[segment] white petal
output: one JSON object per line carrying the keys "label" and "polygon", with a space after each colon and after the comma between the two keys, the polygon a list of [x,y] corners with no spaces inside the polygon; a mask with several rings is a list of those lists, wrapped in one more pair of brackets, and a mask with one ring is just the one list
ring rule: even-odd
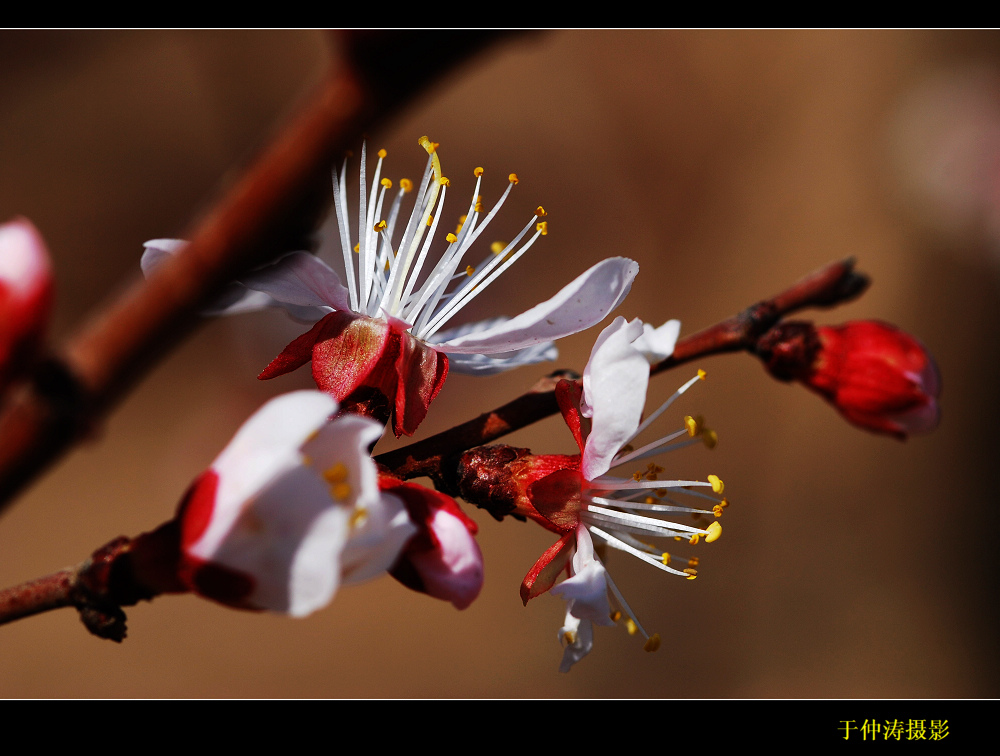
{"label": "white petal", "polygon": [[569,672],[573,665],[589,654],[593,646],[593,627],[591,622],[587,620],[581,620],[575,617],[571,613],[567,612],[564,625],[559,632],[560,641],[565,643],[568,636],[574,640],[566,645],[559,670],[564,673]]}
{"label": "white petal", "polygon": [[625,297],[638,270],[638,264],[626,258],[617,257],[604,260],[586,271],[551,298],[506,322],[486,330],[453,339],[436,345],[440,352],[464,354],[477,353],[489,354],[510,352],[560,338],[581,331],[603,320]]}
{"label": "white petal", "polygon": [[189,243],[185,240],[169,239],[155,239],[144,243],[144,251],[140,260],[140,264],[144,277],[148,277],[162,263],[181,250]]}
{"label": "white petal", "polygon": [[25,219],[18,219],[0,226],[0,285],[26,295],[45,283],[51,276],[49,257],[46,246],[40,234],[30,222]]}
{"label": "white petal", "polygon": [[336,465],[342,465],[347,475],[344,481],[349,487],[350,495],[337,503],[350,509],[372,507],[378,504],[381,495],[378,486],[376,468],[370,457],[369,446],[380,438],[384,430],[381,424],[373,420],[356,415],[344,415],[318,429],[310,439],[302,445],[302,453],[318,476]]}
{"label": "white petal", "polygon": [[[559,354],[553,342],[545,342],[517,351],[489,355],[481,354],[449,354],[449,372],[483,376],[493,375],[525,365],[555,360]],[[499,317],[462,325],[440,332],[428,341],[433,345],[469,334],[487,330],[510,320],[506,317]]]}
{"label": "white petal", "polygon": [[522,366],[556,360],[559,351],[551,341],[540,344],[514,352],[491,355],[477,354],[448,354],[450,372],[484,376],[499,374]]}
{"label": "white petal", "polygon": [[390,494],[381,494],[378,501],[365,509],[365,516],[353,526],[341,558],[342,581],[345,585],[358,583],[381,575],[395,563],[405,545],[417,532],[417,528],[411,521],[403,502],[397,497]]}
{"label": "white petal", "polygon": [[618,317],[598,337],[584,372],[581,410],[585,417],[592,417],[592,429],[586,441],[580,470],[586,480],[593,480],[607,472],[614,457],[635,432],[641,419],[649,376],[649,362],[631,343],[642,333],[642,322],[637,319],[628,324],[623,317]]}
{"label": "white petal", "polygon": [[340,554],[348,534],[350,509],[333,505],[324,482],[302,465],[284,471],[241,505],[238,516],[211,554],[205,555],[214,563],[235,569],[251,576],[254,581],[254,590],[246,599],[255,607],[297,616],[304,616],[328,604],[340,583]]}
{"label": "white petal", "polygon": [[606,573],[605,568],[594,554],[592,538],[584,525],[577,527],[577,550],[572,560],[571,577],[551,589],[551,593],[570,602],[568,608],[575,617],[597,622],[606,625],[612,625],[610,604],[608,599]]}
{"label": "white petal", "polygon": [[643,325],[643,334],[633,342],[633,346],[641,352],[652,365],[672,355],[679,335],[681,324],[679,320],[674,319],[668,321],[655,330],[649,323]]}
{"label": "white petal", "polygon": [[313,307],[330,307],[337,310],[350,311],[349,292],[341,283],[336,273],[325,263],[315,256],[305,252],[293,252],[282,257],[272,264],[259,269],[240,280],[249,289],[266,293],[281,305],[293,305]]}
{"label": "white petal", "polygon": [[209,558],[214,554],[241,513],[244,505],[279,476],[301,465],[302,457],[299,449],[309,436],[323,426],[337,407],[336,400],[320,391],[300,391],[283,395],[269,401],[244,424],[212,465],[219,479],[212,519],[199,541],[191,550],[196,557]]}
{"label": "white petal", "polygon": [[[210,316],[224,316],[256,311],[271,307],[279,307],[283,306],[265,293],[250,290],[237,281],[227,285],[223,292],[211,307],[205,309],[202,314]],[[182,250],[189,242],[173,239],[158,239],[145,242],[140,264],[144,276],[148,278],[152,272],[168,259]],[[292,317],[303,322],[314,322],[322,317],[324,313],[319,312],[312,308],[286,306],[284,307]]]}

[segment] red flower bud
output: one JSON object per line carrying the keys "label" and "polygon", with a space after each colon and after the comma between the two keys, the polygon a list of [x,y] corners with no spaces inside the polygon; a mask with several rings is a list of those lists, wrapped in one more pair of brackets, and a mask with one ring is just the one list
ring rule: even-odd
{"label": "red flower bud", "polygon": [[797,380],[826,398],[852,423],[871,431],[895,436],[904,440],[909,434],[932,431],[939,422],[940,412],[937,400],[941,389],[940,375],[932,356],[918,340],[892,325],[878,321],[854,321],[838,326],[815,326],[805,322],[782,322],[758,341],[757,350],[772,375],[783,380]]}

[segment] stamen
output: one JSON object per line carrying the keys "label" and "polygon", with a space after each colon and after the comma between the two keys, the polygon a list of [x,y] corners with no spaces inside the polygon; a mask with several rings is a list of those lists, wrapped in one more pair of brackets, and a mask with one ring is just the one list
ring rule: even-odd
{"label": "stamen", "polygon": [[699,380],[703,380],[705,375],[704,371],[699,370],[697,376],[689,380],[683,385],[656,410],[640,424],[632,435],[627,441],[630,442],[649,426],[653,422],[678,398]]}

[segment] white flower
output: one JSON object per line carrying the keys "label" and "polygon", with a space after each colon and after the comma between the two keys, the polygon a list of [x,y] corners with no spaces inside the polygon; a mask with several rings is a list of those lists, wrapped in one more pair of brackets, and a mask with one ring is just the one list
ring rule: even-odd
{"label": "white flower", "polygon": [[[722,532],[716,520],[703,527],[663,519],[677,513],[719,517],[727,503],[697,489],[711,488],[714,494],[722,494],[722,480],[711,474],[707,480],[659,480],[663,468],[651,463],[624,479],[607,474],[612,468],[637,462],[690,443],[702,442],[712,448],[717,436],[694,417],[686,417],[682,429],[634,450],[629,444],[704,374],[700,371],[645,420],[641,420],[649,376],[648,343],[635,345],[645,332],[640,320],[629,323],[619,317],[598,336],[581,383],[561,381],[556,392],[562,412],[580,447],[580,457],[538,456],[522,460],[517,511],[560,535],[560,540],[546,551],[525,577],[520,593],[525,602],[549,590],[567,600],[567,621],[560,634],[566,645],[562,668],[564,672],[592,648],[592,622],[611,625],[614,618],[624,616],[629,630],[647,637],[646,650],[656,650],[660,636],[646,633],[594,551],[593,540],[615,550],[625,552],[661,570],[691,579],[695,576],[697,560],[673,556],[646,543],[644,539],[657,538],[713,542]],[[705,498],[713,503],[709,510],[681,504],[674,496]],[[568,570],[570,577],[556,586],[562,570]],[[675,338],[678,327],[667,323]]]}
{"label": "white flower", "polygon": [[[417,339],[448,355],[452,371],[487,374],[556,357],[551,341],[595,325],[616,308],[628,292],[639,267],[627,258],[610,258],[592,267],[548,300],[514,318],[497,318],[450,331],[443,328],[467,305],[516,262],[548,230],[542,207],[509,244],[495,246],[476,267],[470,266],[469,252],[499,211],[518,179],[511,173],[507,189],[494,207],[484,214],[479,197],[483,171],[477,167],[474,195],[457,231],[446,235],[447,246],[432,265],[430,251],[435,239],[450,181],[443,176],[436,145],[423,136],[419,141],[429,155],[412,210],[404,223],[401,208],[405,195],[413,191],[413,183],[403,178],[393,199],[387,198],[393,182],[381,177],[385,151],[380,149],[373,177],[368,182],[366,145],[362,147],[358,225],[352,230],[347,199],[346,162],[334,181],[334,201],[347,286],[325,262],[305,252],[292,253],[240,281],[249,291],[230,290],[214,311],[226,314],[269,306],[285,307],[298,320],[315,321],[336,310],[364,317],[396,321]],[[146,274],[184,243],[163,238],[147,242],[142,264]]]}
{"label": "white flower", "polygon": [[207,471],[193,484],[178,513],[182,534],[181,579],[195,592],[229,605],[304,616],[328,604],[339,585],[361,581],[385,572],[396,560],[407,541],[417,532],[399,498],[379,491],[377,469],[368,452],[368,446],[380,437],[383,428],[369,419],[348,415],[329,421],[338,404],[329,396],[315,390],[285,394],[268,402],[245,423]]}

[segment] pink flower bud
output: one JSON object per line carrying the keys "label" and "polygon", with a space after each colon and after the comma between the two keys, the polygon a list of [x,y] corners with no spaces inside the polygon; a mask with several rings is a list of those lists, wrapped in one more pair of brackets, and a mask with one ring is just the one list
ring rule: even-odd
{"label": "pink flower bud", "polygon": [[39,233],[29,221],[22,218],[0,226],[0,390],[21,375],[34,357],[41,343],[51,308],[52,281],[50,261],[46,247]]}
{"label": "pink flower bud", "polygon": [[466,609],[479,594],[483,583],[483,558],[474,537],[478,530],[476,523],[463,513],[456,502],[449,496],[416,484],[401,481],[390,475],[382,474],[379,479],[379,486],[384,493],[401,499],[418,531],[405,546],[397,562],[390,570],[390,574],[409,588],[452,603],[458,609]]}
{"label": "pink flower bud", "polygon": [[929,432],[937,426],[941,414],[937,401],[941,390],[940,375],[932,356],[918,340],[890,324],[878,321],[853,321],[842,325],[814,327],[811,323],[789,322],[780,324],[762,337],[757,348],[769,371],[782,380],[797,380],[826,398],[853,424],[874,432],[889,434],[904,440],[911,433]]}

